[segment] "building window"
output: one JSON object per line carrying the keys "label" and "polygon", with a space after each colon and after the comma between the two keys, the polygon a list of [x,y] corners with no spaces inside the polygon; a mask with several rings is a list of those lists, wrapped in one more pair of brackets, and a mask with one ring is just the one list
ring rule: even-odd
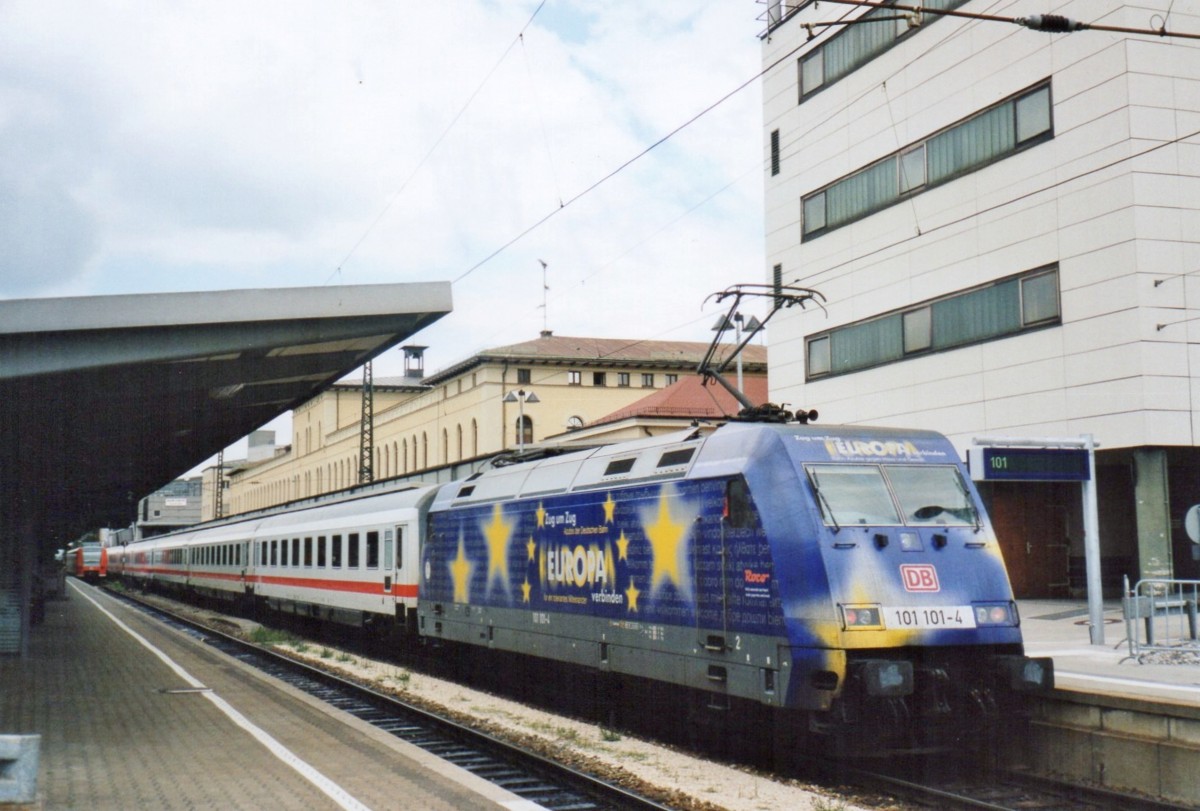
{"label": "building window", "polygon": [[780,131],[776,129],[770,133],[770,148],[771,170],[771,175],[776,177],[780,172]]}
{"label": "building window", "polygon": [[568,385],[576,386],[581,385],[581,372],[577,371],[567,371],[568,381]]}
{"label": "building window", "polygon": [[[859,18],[864,21],[874,18],[886,18],[876,22],[863,22],[848,26],[821,45],[807,52],[799,61],[800,97],[801,103],[810,94],[837,81],[892,47],[901,39],[919,29],[910,26],[906,17],[892,8],[873,8]],[[966,0],[924,0],[923,7],[932,9],[949,10],[965,4]],[[923,20],[926,25],[944,15],[929,14]]]}
{"label": "building window", "polygon": [[527,369],[517,368],[517,384],[531,384],[531,370]]}
{"label": "building window", "polygon": [[518,443],[522,445],[528,445],[533,443],[533,420],[529,415],[518,416],[515,425],[518,438]]}
{"label": "building window", "polygon": [[880,160],[802,198],[802,240],[815,237],[883,209],[902,199],[982,168],[1053,136],[1050,85],[1045,82]]}
{"label": "building window", "polygon": [[665,385],[668,386],[675,384],[678,380],[678,374],[671,373],[667,373],[665,376]]}
{"label": "building window", "polygon": [[864,370],[925,352],[944,350],[1001,338],[1039,327],[1060,323],[1058,276],[1057,267],[1039,269],[874,318],[846,325],[809,337],[806,344],[806,380]]}
{"label": "building window", "polygon": [[606,372],[593,372],[593,386],[602,387],[606,386]]}
{"label": "building window", "polygon": [[619,372],[617,376],[617,385],[620,387],[630,387],[630,374],[626,372]]}
{"label": "building window", "polygon": [[642,387],[647,388],[653,388],[655,383],[653,373],[644,373],[641,375]]}

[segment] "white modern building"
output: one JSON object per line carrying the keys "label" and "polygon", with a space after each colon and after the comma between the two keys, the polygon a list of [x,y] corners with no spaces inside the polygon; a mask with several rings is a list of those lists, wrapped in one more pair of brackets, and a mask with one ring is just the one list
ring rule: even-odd
{"label": "white modern building", "polygon": [[[1200,34],[1200,5],[1169,0],[923,0],[923,13],[843,0],[768,2],[763,47],[767,272],[776,283],[813,287],[826,297],[825,309],[785,309],[770,323],[771,400],[819,409],[822,422],[897,425],[940,430],[964,453],[976,437],[1057,438],[1094,435],[1097,452],[1101,557],[1109,594],[1124,576],[1200,578],[1200,566],[1181,526],[1186,508],[1200,501],[1200,379],[1200,41],[1173,34]],[[1084,553],[1079,484],[990,482],[982,485],[1019,595],[1058,596],[1082,593]]]}

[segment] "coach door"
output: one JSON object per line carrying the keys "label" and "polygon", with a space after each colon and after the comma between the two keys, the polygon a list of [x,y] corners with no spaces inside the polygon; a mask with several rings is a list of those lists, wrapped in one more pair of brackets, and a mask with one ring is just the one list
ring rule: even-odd
{"label": "coach door", "polygon": [[384,530],[383,556],[382,566],[383,582],[383,589],[385,594],[392,594],[396,575],[396,556],[395,551],[396,539],[402,537],[402,527],[395,527],[395,533],[390,529]]}

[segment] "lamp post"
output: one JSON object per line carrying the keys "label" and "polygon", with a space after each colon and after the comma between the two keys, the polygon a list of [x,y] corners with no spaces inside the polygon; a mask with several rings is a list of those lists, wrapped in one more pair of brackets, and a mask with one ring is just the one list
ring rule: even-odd
{"label": "lamp post", "polygon": [[517,433],[519,453],[523,453],[524,449],[525,421],[523,408],[525,403],[535,404],[541,402],[534,392],[521,389],[517,389],[509,392],[503,399],[503,403],[511,403],[515,402],[519,404],[519,412]]}

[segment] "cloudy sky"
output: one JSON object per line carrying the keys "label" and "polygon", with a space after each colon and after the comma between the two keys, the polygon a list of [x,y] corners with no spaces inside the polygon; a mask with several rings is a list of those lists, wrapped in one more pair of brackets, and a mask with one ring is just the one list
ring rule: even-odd
{"label": "cloudy sky", "polygon": [[[752,2],[650,3],[643,0],[480,0],[361,2],[0,0],[0,299],[128,293],[452,280],[455,311],[415,339],[430,346],[425,369],[435,372],[481,349],[535,338],[544,324],[559,334],[706,341],[718,311],[704,298],[733,283],[764,281],[759,31],[762,6]],[[744,84],[741,90],[624,169],[625,163]],[[402,358],[396,349],[376,363],[376,375],[400,372]],[[540,259],[548,263],[545,310]]]}

